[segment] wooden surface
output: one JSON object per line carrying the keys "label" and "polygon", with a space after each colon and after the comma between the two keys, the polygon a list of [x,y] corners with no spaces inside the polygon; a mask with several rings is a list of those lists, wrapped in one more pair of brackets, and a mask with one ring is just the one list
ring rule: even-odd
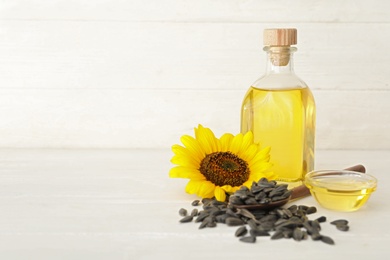
{"label": "wooden surface", "polygon": [[385,0],[363,1],[322,1],[318,0],[282,1],[240,1],[140,0],[132,1],[112,0],[86,1],[0,0],[0,112],[0,147],[99,148],[167,148],[199,123],[212,128],[219,134],[239,131],[239,117],[241,101],[250,85],[264,72],[265,56],[262,50],[262,29],[273,27],[296,27],[298,31],[298,51],[295,56],[296,73],[312,88],[317,104],[317,147],[321,149],[390,149],[389,128],[390,93],[389,78],[390,55],[388,45],[390,38],[390,2]]}
{"label": "wooden surface", "polygon": [[257,244],[245,244],[238,241],[234,234],[236,228],[220,225],[216,228],[199,230],[197,223],[180,224],[178,210],[182,208],[192,209],[191,203],[196,197],[184,193],[185,180],[168,178],[172,153],[168,150],[49,150],[1,149],[0,154],[0,259],[12,260],[17,259],[75,259],[92,260],[108,259],[245,259],[387,259],[390,255],[388,248],[390,240],[390,230],[387,220],[390,213],[389,191],[385,184],[390,181],[386,163],[390,155],[390,151],[317,151],[316,169],[340,169],[359,163],[365,164],[368,173],[374,175],[379,181],[378,189],[361,210],[351,213],[344,213],[329,211],[319,207],[311,196],[294,203],[318,207],[318,212],[314,215],[309,215],[311,219],[324,215],[330,220],[344,218],[350,220],[350,232],[341,232],[328,223],[324,223],[322,233],[332,237],[337,244],[333,246],[309,240],[298,243],[292,240],[272,241],[268,238],[258,238]]}

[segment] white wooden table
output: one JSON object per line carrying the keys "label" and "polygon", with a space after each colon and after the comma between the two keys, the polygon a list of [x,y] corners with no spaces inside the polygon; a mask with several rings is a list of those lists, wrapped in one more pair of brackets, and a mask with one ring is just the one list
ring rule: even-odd
{"label": "white wooden table", "polygon": [[273,241],[268,238],[258,238],[255,244],[241,243],[234,235],[236,228],[223,225],[212,228],[199,230],[196,223],[180,224],[178,210],[183,207],[192,210],[191,202],[197,197],[184,193],[185,180],[168,178],[172,153],[168,150],[0,150],[0,259],[163,259],[348,259],[387,259],[390,255],[390,213],[389,193],[390,173],[386,164],[390,156],[390,151],[317,151],[316,160],[316,169],[338,169],[360,163],[365,165],[368,172],[378,178],[379,186],[364,208],[355,213],[342,213],[330,211],[320,208],[311,196],[294,203],[317,206],[318,212],[314,215],[310,215],[310,220],[324,214],[329,220],[343,218],[350,220],[350,232],[341,232],[328,223],[322,224],[323,229],[322,233],[331,236],[337,244],[333,246],[310,240],[297,242],[290,239]]}

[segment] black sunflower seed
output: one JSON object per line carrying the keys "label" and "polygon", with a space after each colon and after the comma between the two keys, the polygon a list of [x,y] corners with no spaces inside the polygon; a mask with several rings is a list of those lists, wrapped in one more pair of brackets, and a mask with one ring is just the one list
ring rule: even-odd
{"label": "black sunflower seed", "polygon": [[193,220],[193,216],[186,216],[180,220],[181,223],[185,223],[190,222]]}
{"label": "black sunflower seed", "polygon": [[258,236],[270,236],[270,234],[266,231],[261,230],[257,229],[251,229],[250,231],[250,235],[255,237]]}
{"label": "black sunflower seed", "polygon": [[322,216],[316,219],[319,223],[327,222],[325,221],[328,219],[324,216]]}
{"label": "black sunflower seed", "polygon": [[218,223],[225,223],[227,217],[229,217],[229,215],[225,214],[221,214],[223,215],[219,215],[215,217],[215,221]]}
{"label": "black sunflower seed", "polygon": [[198,208],[197,210],[196,208],[192,210],[190,215],[194,217],[198,215]]}
{"label": "black sunflower seed", "polygon": [[179,215],[182,216],[186,216],[187,214],[187,210],[183,208],[182,207],[179,211]]}
{"label": "black sunflower seed", "polygon": [[254,205],[258,204],[257,200],[254,198],[250,197],[246,199],[245,202],[246,205]]}
{"label": "black sunflower seed", "polygon": [[204,212],[206,211],[201,211],[198,215],[196,219],[195,220],[196,223],[201,222],[210,215],[208,214],[210,213]]}
{"label": "black sunflower seed", "polygon": [[292,235],[294,240],[297,241],[301,241],[303,237],[303,231],[299,228],[295,228],[293,231],[293,235]]}
{"label": "black sunflower seed", "polygon": [[336,225],[336,228],[341,231],[348,231],[349,230],[349,226],[347,225]]}
{"label": "black sunflower seed", "polygon": [[230,196],[229,201],[229,203],[236,205],[243,205],[244,203],[242,199],[237,196]]}
{"label": "black sunflower seed", "polygon": [[278,230],[276,231],[275,231],[271,237],[272,241],[273,240],[284,238],[284,236],[283,231],[279,230]]}
{"label": "black sunflower seed", "polygon": [[314,207],[309,207],[306,211],[306,213],[307,215],[312,214],[317,212],[317,208],[313,206]]}
{"label": "black sunflower seed", "polygon": [[336,225],[347,225],[348,223],[348,221],[343,219],[338,219],[340,220],[336,220],[329,223],[331,224]]}
{"label": "black sunflower seed", "polygon": [[193,206],[198,206],[200,202],[200,200],[195,200],[190,204]]}
{"label": "black sunflower seed", "polygon": [[243,225],[244,223],[244,221],[239,218],[232,217],[228,217],[227,219],[226,217],[225,223],[229,226],[236,226]]}
{"label": "black sunflower seed", "polygon": [[334,245],[335,243],[333,239],[327,236],[321,236],[321,241],[327,244]]}
{"label": "black sunflower seed", "polygon": [[235,236],[238,237],[246,235],[248,231],[246,227],[244,226],[242,226],[238,228],[235,233]]}
{"label": "black sunflower seed", "polygon": [[241,242],[250,243],[255,243],[256,241],[256,237],[250,236],[245,236],[247,237],[242,237],[239,239]]}

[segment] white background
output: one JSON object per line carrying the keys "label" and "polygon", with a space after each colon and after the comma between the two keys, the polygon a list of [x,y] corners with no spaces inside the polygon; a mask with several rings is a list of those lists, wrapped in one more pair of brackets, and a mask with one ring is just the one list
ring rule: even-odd
{"label": "white background", "polygon": [[178,142],[181,134],[192,134],[192,129],[200,123],[213,129],[218,136],[225,132],[239,133],[240,104],[247,89],[265,71],[265,55],[262,49],[262,30],[271,27],[296,27],[298,31],[298,51],[295,56],[295,71],[312,88],[317,104],[317,149],[390,149],[390,101],[390,58],[389,43],[390,37],[390,2],[383,0],[332,0],[328,1],[310,0],[288,1],[208,0],[108,0],[29,0],[0,0],[0,147],[47,148],[167,148]]}

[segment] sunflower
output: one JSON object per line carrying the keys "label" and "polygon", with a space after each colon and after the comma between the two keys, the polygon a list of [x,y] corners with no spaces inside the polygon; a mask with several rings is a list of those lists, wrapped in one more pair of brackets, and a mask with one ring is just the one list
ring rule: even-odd
{"label": "sunflower", "polygon": [[252,185],[253,181],[257,182],[260,178],[265,177],[270,180],[277,178],[269,169],[272,165],[269,161],[270,155],[269,156],[270,147],[260,148],[260,145],[253,142],[253,136],[252,132],[234,135],[227,133],[223,135],[218,139],[210,129],[200,125],[195,129],[195,138],[185,135],[180,139],[184,146],[175,144],[171,147],[174,154],[171,160],[173,164],[177,165],[170,170],[169,175],[172,178],[186,178],[190,179],[185,189],[188,194],[195,194],[203,198],[210,198],[214,197],[220,201],[226,201],[226,193],[232,193],[239,189],[242,185],[249,187]]}

